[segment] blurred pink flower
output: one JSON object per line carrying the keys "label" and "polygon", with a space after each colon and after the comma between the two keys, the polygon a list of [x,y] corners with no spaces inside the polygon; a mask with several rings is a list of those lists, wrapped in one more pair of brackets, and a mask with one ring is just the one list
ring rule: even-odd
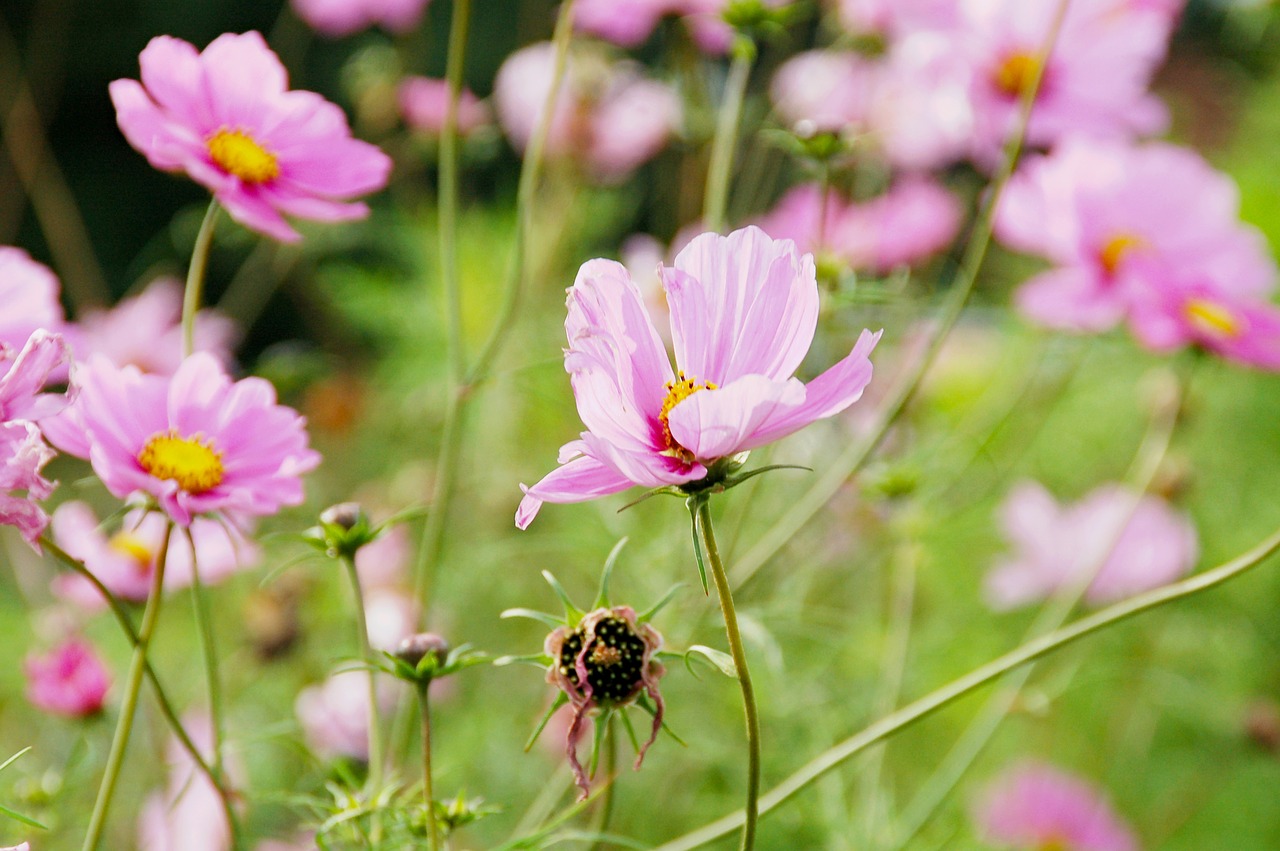
{"label": "blurred pink flower", "polygon": [[[169,777],[165,788],[147,797],[142,806],[138,821],[138,851],[231,851],[231,830],[217,790],[206,776],[198,770],[190,756],[174,738],[167,745]],[[207,754],[212,750],[211,721],[207,715],[196,714],[183,717],[183,725],[199,750]],[[243,767],[233,760],[228,760],[227,773],[233,777],[243,773]]]}
{"label": "blurred pink flower", "polygon": [[1190,345],[1195,345],[1233,361],[1271,371],[1280,371],[1280,309],[1268,302],[1224,293],[1221,288],[1169,274],[1160,276],[1160,284],[1135,301],[1129,313],[1130,328],[1142,344],[1158,352],[1166,352]]}
{"label": "blurred pink flower", "polygon": [[525,493],[516,516],[517,526],[527,528],[544,502],[576,502],[618,492],[635,485],[650,487],[682,484],[703,479],[714,462],[784,437],[819,419],[836,415],[857,400],[872,377],[869,355],[880,336],[865,330],[848,356],[807,385],[792,376],[807,354],[817,322],[818,296],[813,258],[787,240],[775,241],[759,228],[749,227],[724,236],[709,233],[696,237],[661,274],[670,309],[677,372],[673,368],[636,286],[621,263],[597,259],[583,264],[568,297],[566,369],[570,374],[578,411],[588,430],[559,450],[559,467],[532,487],[521,486]]}
{"label": "blurred pink flower", "polygon": [[280,214],[321,221],[342,221],[365,217],[369,208],[350,199],[381,189],[386,183],[392,161],[375,146],[352,138],[343,110],[312,92],[287,90],[287,72],[259,33],[221,35],[200,53],[188,42],[166,36],[154,37],[140,55],[141,81],[118,79],[109,86],[119,125],[129,142],[157,169],[183,172],[208,189],[237,222],[271,237],[288,242],[301,238]]}
{"label": "blurred pink flower", "polygon": [[[636,168],[657,154],[681,125],[681,104],[675,92],[664,84],[640,77],[635,67],[626,63],[601,63],[586,55],[576,58],[570,55],[562,87],[557,97],[545,149],[548,156],[580,160],[591,177],[605,183],[618,183]],[[495,80],[494,98],[499,121],[512,145],[523,153],[537,127],[554,74],[554,46],[547,41],[520,49],[506,59]]]}
{"label": "blurred pink flower", "polygon": [[[307,744],[316,755],[327,760],[343,757],[364,761],[368,760],[368,726],[370,722],[370,703],[367,679],[371,674],[365,670],[346,670],[332,675],[321,684],[304,688],[295,701],[295,712],[302,727]],[[388,710],[394,705],[395,691],[383,677],[378,679],[378,702],[381,709]]]}
{"label": "blurred pink flower", "polygon": [[[171,278],[157,278],[140,294],[122,300],[109,310],[92,310],[85,313],[71,331],[72,345],[78,360],[84,360],[94,354],[101,354],[117,366],[133,365],[145,373],[173,375],[182,361],[182,332],[180,327],[183,294],[181,282]],[[212,309],[205,309],[197,313],[194,338],[196,350],[209,352],[225,365],[231,362],[231,350],[239,336],[239,331],[232,320]]]}
{"label": "blurred pink flower", "polygon": [[[1069,134],[1126,138],[1158,132],[1167,124],[1167,112],[1162,103],[1147,91],[1152,75],[1164,57],[1170,30],[1167,15],[1128,7],[1117,0],[1072,0],[1044,73],[1026,136],[1030,145],[1049,146]],[[1015,126],[1022,92],[1029,87],[1058,4],[1020,0],[962,0],[956,38],[973,68],[971,95],[976,121],[973,151],[978,162],[992,163]]]}
{"label": "blurred pink flower", "polygon": [[1057,849],[1064,851],[1138,851],[1140,846],[1134,834],[1095,787],[1082,779],[1046,764],[1028,761],[1007,771],[987,787],[975,809],[975,818],[984,841],[1003,847]]}
{"label": "blurred pink flower", "polygon": [[[165,521],[160,514],[135,511],[126,515],[118,531],[108,536],[89,506],[79,501],[62,503],[54,512],[51,526],[54,541],[70,555],[78,559],[118,598],[132,602],[144,602],[148,596],[158,554],[164,535]],[[198,559],[197,566],[202,584],[215,585],[237,572],[256,566],[260,558],[260,549],[232,526],[215,520],[195,517],[190,527]],[[193,581],[191,546],[183,533],[171,537],[163,586],[169,592],[188,587]],[[89,611],[97,611],[105,606],[105,602],[87,578],[74,573],[63,573],[54,578],[53,589],[56,595]]]}
{"label": "blurred pink flower", "polygon": [[55,332],[62,331],[66,322],[59,298],[60,282],[49,268],[35,261],[22,249],[0,245],[0,344],[18,348],[25,344],[33,332],[39,329]]}
{"label": "blurred pink flower", "polygon": [[647,39],[665,15],[677,13],[681,0],[576,0],[573,12],[575,29],[625,47],[637,47]]}
{"label": "blurred pink flower", "polygon": [[[432,135],[440,135],[444,128],[448,103],[448,85],[446,80],[413,76],[403,79],[398,90],[398,99],[400,110],[406,124],[413,129]],[[462,89],[460,95],[456,118],[458,134],[463,137],[490,123],[492,119],[487,106],[468,90]]]}
{"label": "blurred pink flower", "polygon": [[995,227],[998,238],[1014,249],[1045,257],[1055,266],[1021,285],[1014,298],[1020,312],[1041,325],[1073,331],[1102,331],[1119,323],[1136,302],[1163,286],[1167,269],[1202,281],[1228,297],[1258,298],[1271,290],[1278,274],[1260,232],[1239,220],[1239,195],[1233,180],[1210,167],[1196,152],[1163,142],[1134,146],[1121,143],[1071,140],[1058,147],[1052,154],[1031,159],[1013,176],[997,212]]}
{"label": "blurred pink flower", "polygon": [[837,0],[840,23],[853,34],[875,33],[891,37],[897,37],[925,29],[940,29],[954,27],[959,17],[959,0]]}
{"label": "blurred pink flower", "polygon": [[291,0],[291,5],[295,13],[313,29],[329,37],[342,37],[376,25],[395,33],[405,32],[417,26],[430,0]]}
{"label": "blurred pink flower", "polygon": [[818,131],[839,133],[847,129],[861,130],[868,120],[875,91],[879,81],[879,63],[858,53],[828,49],[802,52],[790,58],[778,68],[770,84],[770,97],[779,116],[789,126],[806,124]]}
{"label": "blurred pink flower", "polygon": [[141,374],[134,366],[117,367],[100,357],[91,358],[73,377],[81,392],[78,401],[63,417],[43,424],[50,441],[70,454],[88,458],[107,489],[122,500],[138,492],[150,495],[175,522],[188,527],[195,515],[216,513],[237,518],[273,514],[285,505],[298,505],[303,499],[301,476],[319,464],[319,454],[309,448],[304,419],[291,409],[277,404],[274,386],[255,376],[233,383],[213,357],[205,352],[188,357],[172,377]]}
{"label": "blurred pink flower", "polygon": [[1001,529],[1014,551],[995,564],[984,579],[986,601],[995,609],[1005,610],[1048,598],[1061,589],[1083,581],[1093,572],[1083,598],[1091,605],[1107,604],[1171,582],[1190,571],[1198,558],[1198,542],[1194,526],[1186,516],[1155,496],[1137,497],[1120,485],[1103,485],[1072,505],[1061,506],[1041,484],[1024,480],[1011,490],[1000,508]]}
{"label": "blurred pink flower", "polygon": [[387,529],[371,542],[359,548],[354,559],[362,585],[369,588],[392,587],[400,585],[407,579],[407,572],[414,549],[407,525],[397,524]]}
{"label": "blurred pink flower", "polygon": [[44,656],[29,655],[24,664],[27,686],[26,697],[32,704],[43,711],[67,717],[80,718],[97,714],[101,711],[110,685],[110,675],[88,641],[72,638]]}
{"label": "blurred pink flower", "polygon": [[959,203],[945,188],[928,178],[909,177],[899,181],[883,195],[862,203],[849,203],[831,191],[827,199],[824,226],[818,228],[823,205],[820,188],[812,183],[792,188],[757,224],[778,238],[793,239],[801,250],[833,255],[853,268],[883,273],[900,266],[918,264],[947,247],[959,231],[961,215]]}
{"label": "blurred pink flower", "polygon": [[417,632],[419,607],[411,593],[389,587],[367,589],[365,596],[365,610],[369,644],[376,650],[392,652],[398,648],[402,640]]}

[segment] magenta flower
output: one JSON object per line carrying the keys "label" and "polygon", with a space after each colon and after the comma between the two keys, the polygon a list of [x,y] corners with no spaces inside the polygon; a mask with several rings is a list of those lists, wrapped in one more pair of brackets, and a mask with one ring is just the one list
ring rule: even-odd
{"label": "magenta flower", "polygon": [[[578,160],[591,177],[603,183],[617,183],[654,156],[666,145],[681,123],[681,104],[675,92],[664,84],[641,77],[632,65],[587,61],[588,57],[570,57],[550,124],[546,150],[547,156]],[[547,41],[523,48],[507,57],[495,80],[494,97],[499,121],[513,147],[523,152],[538,125],[554,75],[554,46]]]}
{"label": "magenta flower", "polygon": [[194,516],[213,513],[237,517],[267,515],[303,500],[301,476],[319,464],[319,455],[309,448],[304,420],[294,410],[277,404],[275,390],[267,380],[250,377],[233,383],[210,354],[199,352],[186,359],[172,377],[145,375],[133,367],[116,367],[100,357],[91,359],[74,377],[81,390],[77,404],[61,419],[44,424],[51,442],[68,453],[88,458],[108,490],[121,499],[140,492],[152,498],[175,522],[188,527]]}
{"label": "magenta flower", "polygon": [[[398,101],[401,113],[406,124],[413,129],[431,135],[440,135],[444,129],[449,98],[447,80],[412,76],[404,79],[398,88]],[[464,89],[460,92],[456,121],[458,135],[464,137],[491,123],[491,117],[487,106],[468,90]]]}
{"label": "magenta flower", "polygon": [[573,12],[575,29],[625,47],[636,47],[644,43],[665,15],[677,13],[680,0],[576,0]]}
{"label": "magenta flower", "polygon": [[384,187],[392,161],[375,146],[352,138],[343,110],[312,92],[288,91],[286,69],[257,32],[221,35],[200,53],[188,42],[166,36],[154,37],[140,55],[142,82],[126,79],[114,81],[109,88],[120,128],[128,140],[157,169],[182,172],[210,190],[235,220],[256,231],[286,242],[301,238],[280,214],[321,221],[343,221],[365,217],[369,208],[349,200]]}
{"label": "magenta flower", "polygon": [[1061,849],[1065,851],[1138,851],[1140,846],[1134,834],[1095,787],[1083,780],[1046,764],[1027,762],[1009,770],[986,789],[975,809],[975,818],[984,841],[1008,848]]}
{"label": "magenta flower", "polygon": [[312,28],[326,36],[335,37],[346,36],[375,25],[395,33],[407,32],[417,26],[430,0],[291,0],[291,5],[295,13]]}
{"label": "magenta flower", "polygon": [[[126,515],[119,530],[109,536],[89,506],[76,500],[61,504],[54,512],[51,525],[54,541],[70,555],[82,561],[87,569],[117,598],[132,602],[144,602],[148,595],[166,524],[160,514],[135,511]],[[232,575],[256,565],[261,557],[259,547],[229,524],[210,519],[194,518],[190,527],[194,542],[200,581],[207,586],[217,584]],[[171,536],[163,587],[170,592],[187,587],[193,582],[192,549],[184,533]],[[56,595],[89,611],[98,611],[106,605],[101,595],[88,579],[78,574],[64,573],[54,578],[53,589]]]}
{"label": "magenta flower", "polygon": [[848,356],[807,385],[792,376],[807,354],[815,330],[819,303],[813,258],[787,240],[773,240],[759,228],[749,227],[725,236],[709,233],[696,237],[661,274],[670,309],[676,366],[674,370],[645,309],[641,294],[621,263],[597,259],[584,263],[568,296],[566,369],[570,374],[578,410],[587,430],[560,450],[559,467],[526,491],[515,519],[521,529],[531,524],[543,502],[578,502],[630,488],[688,484],[705,478],[714,463],[784,437],[819,419],[836,415],[857,400],[872,377],[869,355],[880,336],[865,330]]}
{"label": "magenta flower", "polygon": [[1168,583],[1189,572],[1199,556],[1196,530],[1188,518],[1154,495],[1137,498],[1118,484],[1101,486],[1073,505],[1061,506],[1042,485],[1027,480],[1011,490],[1001,507],[1001,527],[1014,552],[995,564],[984,581],[985,595],[991,607],[1004,610],[1041,600],[1092,575],[1083,598],[1091,605],[1110,603]]}
{"label": "magenta flower", "polygon": [[60,282],[50,269],[34,260],[22,249],[0,245],[0,345],[21,348],[38,328],[57,333],[65,327],[65,317],[59,298]]}
{"label": "magenta flower", "polygon": [[1019,310],[1035,322],[1063,330],[1100,331],[1117,325],[1150,291],[1165,288],[1170,270],[1216,288],[1227,297],[1259,298],[1271,290],[1278,274],[1260,232],[1239,220],[1239,198],[1235,183],[1191,151],[1161,142],[1138,146],[1078,140],[1064,143],[1051,154],[1032,159],[1013,177],[997,212],[996,235],[1011,248],[1047,258],[1054,267],[1024,283],[1014,297]]}
{"label": "magenta flower", "polygon": [[78,639],[71,639],[44,656],[28,656],[24,664],[24,669],[27,680],[27,699],[35,706],[43,711],[71,718],[84,718],[99,713],[102,709],[110,683],[109,673],[88,642]]}
{"label": "magenta flower", "polygon": [[[157,278],[140,294],[122,300],[110,310],[87,311],[70,332],[77,360],[84,360],[99,353],[118,366],[133,365],[146,374],[172,375],[181,364],[182,340],[181,336],[182,284],[173,278]],[[232,320],[212,309],[198,311],[195,321],[194,343],[196,351],[208,351],[225,365],[231,363],[231,350],[239,336],[239,331]]]}

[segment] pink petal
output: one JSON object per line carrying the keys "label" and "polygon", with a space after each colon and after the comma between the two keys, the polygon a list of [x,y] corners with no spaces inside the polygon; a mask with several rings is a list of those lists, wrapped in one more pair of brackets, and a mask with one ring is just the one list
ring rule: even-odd
{"label": "pink petal", "polygon": [[1046,327],[1075,332],[1098,332],[1114,327],[1124,316],[1126,303],[1118,287],[1109,287],[1090,270],[1084,267],[1066,267],[1047,271],[1031,278],[1015,292],[1014,301],[1017,308],[1024,316]]}
{"label": "pink petal", "polygon": [[675,406],[670,412],[669,423],[673,439],[696,457],[707,462],[733,454],[753,444],[752,439],[765,423],[780,420],[805,401],[805,387],[795,378],[780,382],[758,375],[747,375],[721,388],[696,392]]}
{"label": "pink petal", "polygon": [[530,525],[544,502],[563,503],[579,502],[619,492],[633,486],[632,482],[612,468],[589,456],[580,455],[553,470],[531,487],[520,485],[525,494],[516,513],[516,526],[524,530]]}

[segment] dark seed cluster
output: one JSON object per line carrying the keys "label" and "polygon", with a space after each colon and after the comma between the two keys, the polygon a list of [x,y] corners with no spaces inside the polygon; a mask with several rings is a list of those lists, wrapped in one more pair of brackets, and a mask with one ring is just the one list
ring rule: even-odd
{"label": "dark seed cluster", "polygon": [[[592,698],[598,701],[625,701],[632,696],[642,681],[645,650],[645,642],[632,631],[626,620],[614,616],[600,620],[595,627],[595,634],[584,659],[588,681],[592,688]],[[561,674],[577,687],[578,676],[575,664],[583,645],[583,634],[581,629],[565,638],[559,660]],[[578,693],[582,695],[582,688],[577,688]]]}

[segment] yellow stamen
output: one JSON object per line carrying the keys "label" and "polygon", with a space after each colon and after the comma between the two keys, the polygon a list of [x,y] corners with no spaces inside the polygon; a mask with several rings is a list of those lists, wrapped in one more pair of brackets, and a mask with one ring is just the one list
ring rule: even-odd
{"label": "yellow stamen", "polygon": [[608,667],[619,663],[622,659],[622,653],[618,648],[599,643],[592,652],[591,657],[591,661],[596,665],[604,667]]}
{"label": "yellow stamen", "polygon": [[224,128],[216,132],[207,142],[209,153],[215,164],[227,172],[239,178],[246,184],[259,184],[269,182],[279,176],[280,168],[276,157],[250,135],[241,130],[229,130]]}
{"label": "yellow stamen", "polygon": [[212,441],[205,440],[198,434],[192,437],[179,437],[174,429],[166,433],[158,433],[150,438],[136,459],[144,470],[159,479],[175,481],[183,491],[193,494],[199,494],[212,489],[222,482],[224,473],[221,456],[213,447]]}
{"label": "yellow stamen", "polygon": [[687,462],[692,462],[695,457],[675,440],[670,430],[669,417],[671,410],[678,404],[698,391],[706,389],[717,389],[717,385],[712,382],[699,383],[696,379],[687,378],[683,372],[679,372],[676,381],[666,383],[667,395],[663,402],[659,416],[664,440],[669,451]]}
{"label": "yellow stamen", "polygon": [[1016,52],[1007,56],[995,71],[994,84],[999,91],[1011,97],[1021,96],[1031,88],[1040,64],[1039,56],[1029,52]]}
{"label": "yellow stamen", "polygon": [[1196,330],[1207,336],[1215,338],[1238,338],[1243,332],[1244,321],[1222,304],[1204,298],[1190,298],[1184,308],[1186,318]]}
{"label": "yellow stamen", "polygon": [[1136,249],[1144,247],[1147,243],[1143,237],[1127,233],[1119,233],[1107,241],[1099,252],[1098,258],[1101,265],[1108,274],[1114,274],[1127,255]]}
{"label": "yellow stamen", "polygon": [[130,558],[136,562],[140,571],[148,570],[154,554],[144,541],[137,536],[128,532],[122,531],[113,536],[108,542],[109,548]]}

